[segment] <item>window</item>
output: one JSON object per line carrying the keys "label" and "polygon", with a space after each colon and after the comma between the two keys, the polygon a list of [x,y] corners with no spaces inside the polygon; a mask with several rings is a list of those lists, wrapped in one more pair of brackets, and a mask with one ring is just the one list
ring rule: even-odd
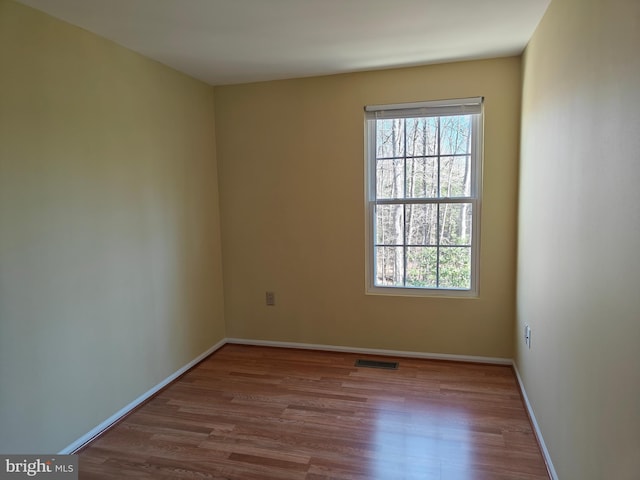
{"label": "window", "polygon": [[482,136],[482,98],[466,99],[365,107],[366,125],[367,269],[367,292],[372,293],[392,294],[477,296]]}

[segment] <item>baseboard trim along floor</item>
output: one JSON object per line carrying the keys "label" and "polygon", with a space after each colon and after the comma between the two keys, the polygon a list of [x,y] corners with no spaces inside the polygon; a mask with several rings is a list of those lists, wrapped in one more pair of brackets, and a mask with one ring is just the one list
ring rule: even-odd
{"label": "baseboard trim along floor", "polygon": [[319,350],[372,355],[415,358],[424,359],[442,360],[503,365],[512,365],[513,361],[507,358],[446,354],[391,350],[329,345],[274,341],[259,340],[236,338],[227,338],[226,343],[260,346],[266,346],[284,348]]}
{"label": "baseboard trim along floor", "polygon": [[513,369],[515,373],[522,398],[531,423],[547,467],[548,472],[552,480],[558,480],[558,476],[553,465],[550,454],[547,448],[533,410],[526,393],[523,382],[515,362],[513,362]]}

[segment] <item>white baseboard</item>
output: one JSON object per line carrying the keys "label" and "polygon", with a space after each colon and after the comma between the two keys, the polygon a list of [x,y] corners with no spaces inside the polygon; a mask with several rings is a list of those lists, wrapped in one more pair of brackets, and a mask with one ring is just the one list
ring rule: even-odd
{"label": "white baseboard", "polygon": [[81,437],[70,444],[58,453],[61,454],[71,454],[100,434],[167,385],[208,356],[220,348],[226,343],[226,339],[223,339],[156,385],[105,420]]}
{"label": "white baseboard", "polygon": [[455,361],[504,365],[512,365],[512,360],[507,358],[474,356],[432,353],[365,348],[316,344],[274,341],[258,340],[235,338],[226,338],[227,343],[286,348],[332,351],[350,353],[356,353],[385,356],[418,358]]}
{"label": "white baseboard", "polygon": [[547,468],[552,480],[558,480],[558,476],[553,465],[550,455],[545,443],[540,429],[538,424],[532,407],[527,396],[525,388],[517,367],[517,364],[513,360],[513,367],[525,405],[537,438],[541,448]]}

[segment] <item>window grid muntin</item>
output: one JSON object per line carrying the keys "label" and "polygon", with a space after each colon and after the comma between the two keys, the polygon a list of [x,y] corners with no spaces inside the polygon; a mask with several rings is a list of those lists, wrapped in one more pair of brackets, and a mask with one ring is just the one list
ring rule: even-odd
{"label": "window grid muntin", "polygon": [[[406,204],[403,204],[403,224],[402,228],[403,234],[403,280],[402,285],[406,287],[407,265],[407,245],[406,247],[407,239],[406,225],[407,219],[407,211]],[[406,117],[403,121],[403,150],[405,157],[403,160],[403,166],[404,172],[403,181],[404,185],[403,188],[404,196],[406,199],[407,193],[407,162],[406,158],[407,150],[407,132]]]}
{"label": "window grid muntin", "polygon": [[465,153],[463,154],[455,154],[433,155],[412,155],[402,156],[380,157],[376,157],[376,160],[393,160],[395,159],[400,160],[404,159],[427,158],[437,158],[441,156],[448,157],[465,156],[469,156],[469,153]]}

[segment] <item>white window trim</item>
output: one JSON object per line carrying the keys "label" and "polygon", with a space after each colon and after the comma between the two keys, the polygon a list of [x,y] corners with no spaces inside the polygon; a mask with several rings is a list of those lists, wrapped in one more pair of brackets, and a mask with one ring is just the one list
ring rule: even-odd
{"label": "white window trim", "polygon": [[[483,141],[484,118],[483,97],[445,100],[388,105],[365,106],[364,136],[365,168],[365,224],[366,234],[365,253],[366,257],[365,268],[366,294],[371,295],[405,296],[414,297],[450,297],[477,298],[479,294],[480,240],[480,229],[482,193]],[[459,105],[458,114],[478,112],[464,112],[468,105],[479,104],[479,114],[474,115],[472,131],[472,156],[471,202],[473,206],[471,255],[471,285],[469,290],[438,288],[375,286],[374,248],[375,228],[374,214],[375,210],[376,173],[375,160],[375,118],[391,118],[417,116],[428,116],[424,113],[434,106],[431,116],[441,116],[449,114]]]}

